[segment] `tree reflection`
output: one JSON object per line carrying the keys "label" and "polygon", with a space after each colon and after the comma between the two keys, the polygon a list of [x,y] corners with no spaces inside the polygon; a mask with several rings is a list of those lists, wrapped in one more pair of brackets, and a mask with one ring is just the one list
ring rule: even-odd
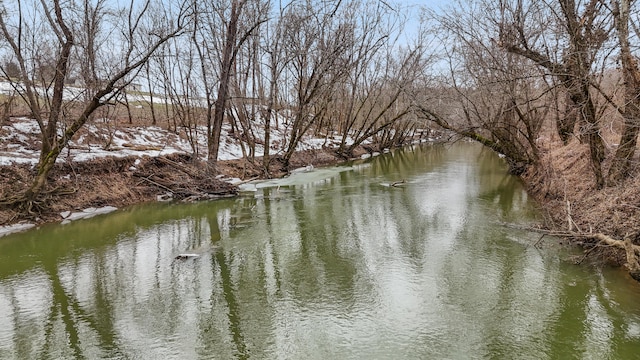
{"label": "tree reflection", "polygon": [[325,206],[332,205],[324,202],[308,206],[304,203],[315,197],[311,194],[307,194],[313,189],[302,189],[303,194],[295,198],[292,203],[295,218],[300,238],[301,250],[295,263],[295,268],[288,271],[289,273],[296,274],[295,279],[297,284],[298,296],[309,301],[317,301],[330,294],[339,297],[343,301],[353,301],[354,295],[354,279],[356,271],[351,259],[344,257],[340,247],[345,246],[344,242],[349,240],[339,235],[345,227],[344,221],[348,218],[344,212],[333,211]]}
{"label": "tree reflection", "polygon": [[[60,278],[59,264],[52,258],[46,258],[42,265],[47,274],[51,284],[52,300],[49,312],[49,317],[46,324],[45,343],[48,347],[54,340],[62,335],[66,339],[74,358],[85,358],[89,356],[83,352],[80,346],[82,342],[81,335],[79,328],[81,321],[97,334],[102,350],[111,350],[113,355],[119,353],[114,336],[114,329],[111,320],[113,314],[110,301],[105,296],[101,282],[97,282],[93,292],[95,296],[97,313],[90,315],[81,307],[77,300],[66,290]],[[55,334],[55,325],[57,317],[64,323],[64,334]]]}
{"label": "tree reflection", "polygon": [[[526,217],[518,183],[496,170],[500,160],[489,152],[477,158],[469,148],[405,152],[377,158],[361,172],[343,172],[320,185],[311,184],[264,190],[264,196],[241,197],[232,201],[162,207],[93,222],[55,228],[56,240],[46,238],[26,244],[20,252],[5,244],[0,262],[27,253],[13,266],[0,267],[0,321],[6,321],[8,330],[0,329],[0,336],[12,344],[0,344],[0,357],[33,358],[253,358],[374,357],[445,358],[475,354],[480,357],[537,356],[541,358],[591,356],[625,358],[637,343],[632,327],[640,327],[632,296],[625,307],[618,304],[621,296],[605,288],[584,271],[568,268],[553,256],[543,257],[529,246],[529,234],[491,225],[503,212]],[[410,184],[404,190],[379,186],[381,178],[406,177]],[[201,257],[187,261],[173,261],[178,252],[198,252]],[[133,222],[117,230],[119,220]]]}

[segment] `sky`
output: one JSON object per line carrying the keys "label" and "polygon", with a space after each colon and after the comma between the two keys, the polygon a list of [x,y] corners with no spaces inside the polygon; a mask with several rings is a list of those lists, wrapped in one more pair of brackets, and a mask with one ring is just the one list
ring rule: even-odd
{"label": "sky", "polygon": [[409,1],[401,1],[402,3],[419,5],[423,5],[429,7],[436,7],[440,6],[445,5],[452,2],[449,0],[411,0]]}
{"label": "sky", "polygon": [[409,11],[410,18],[407,22],[406,26],[405,31],[407,38],[411,38],[418,31],[419,25],[419,21],[421,12],[420,9],[423,8],[428,8],[433,10],[437,12],[442,8],[452,3],[452,0],[409,0],[405,1],[401,0],[393,0],[389,2],[399,4],[404,7],[415,7],[415,11]]}
{"label": "sky", "polygon": [[405,1],[397,0],[396,2],[401,4],[410,6],[414,5],[420,7],[425,7],[430,8],[436,10],[445,6],[452,3],[452,1],[450,0],[413,0]]}

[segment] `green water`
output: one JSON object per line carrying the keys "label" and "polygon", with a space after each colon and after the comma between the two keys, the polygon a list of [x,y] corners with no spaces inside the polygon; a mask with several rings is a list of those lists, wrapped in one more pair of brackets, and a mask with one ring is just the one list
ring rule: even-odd
{"label": "green water", "polygon": [[[0,239],[0,359],[472,359],[640,359],[640,286],[620,271],[570,265],[566,252],[549,239],[540,250],[532,245],[540,235],[501,226],[501,222],[525,224],[534,221],[537,212],[517,179],[506,175],[502,159],[474,145],[462,143],[450,146],[425,146],[402,150],[347,167],[323,169],[260,185],[236,199],[196,204],[155,204],[120,210],[111,214],[66,225],[53,225]],[[198,252],[198,259],[174,260],[177,253]],[[400,187],[384,186],[403,179],[407,182]]]}

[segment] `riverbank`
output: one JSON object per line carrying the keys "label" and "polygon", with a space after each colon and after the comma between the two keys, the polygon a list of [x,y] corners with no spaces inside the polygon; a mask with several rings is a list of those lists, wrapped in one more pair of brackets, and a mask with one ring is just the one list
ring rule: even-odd
{"label": "riverbank", "polygon": [[[215,174],[204,172],[207,149],[206,129],[201,126],[190,129],[166,129],[141,119],[132,124],[116,120],[103,119],[95,121],[81,129],[59,158],[50,176],[45,196],[28,214],[6,205],[13,195],[24,192],[31,183],[39,158],[40,131],[36,122],[30,118],[13,117],[4,121],[0,128],[0,197],[5,203],[0,209],[0,236],[17,229],[24,230],[26,226],[59,221],[86,213],[86,209],[117,208],[145,202],[174,200],[193,201],[232,196],[237,192],[236,185],[241,182],[263,177],[262,156],[264,144],[258,141],[251,146],[256,156],[252,162],[245,158],[251,147],[227,124],[222,128],[222,138]],[[335,153],[343,138],[337,135],[304,136],[298,144],[297,151],[290,160],[288,169],[284,167],[279,158],[289,130],[286,124],[282,123],[271,130],[271,147],[270,177],[283,177],[290,170],[300,167],[333,165],[346,160]],[[365,142],[353,152],[353,156],[360,156],[377,148],[372,143]],[[347,143],[354,141],[347,136]],[[7,225],[18,226],[9,229]]]}
{"label": "riverbank", "polygon": [[[603,234],[613,239],[622,241],[628,239],[634,244],[640,244],[640,179],[638,165],[633,168],[630,176],[619,186],[597,189],[589,163],[588,145],[575,141],[566,146],[548,146],[542,153],[539,167],[528,171],[523,175],[529,194],[535,198],[540,206],[547,228],[553,231],[587,234]],[[588,255],[578,260],[588,258],[596,263],[617,266],[627,265],[627,258],[624,249],[608,244],[597,238],[587,236],[571,237],[573,242],[583,247]],[[606,169],[609,164],[604,163]]]}
{"label": "riverbank", "polygon": [[[63,221],[69,214],[108,206],[119,208],[147,202],[175,200],[192,201],[230,197],[237,194],[236,184],[253,179],[263,178],[262,159],[258,158],[253,162],[243,159],[236,159],[219,161],[217,167],[217,175],[212,176],[205,173],[201,163],[193,160],[188,154],[172,154],[153,157],[146,156],[106,157],[80,162],[69,162],[57,164],[50,177],[50,192],[47,196],[47,204],[35,214],[23,214],[11,209],[0,209],[0,226],[27,224],[38,225],[46,223]],[[0,165],[0,178],[5,179],[0,185],[0,194],[9,194],[22,192],[31,179],[32,167],[26,164]],[[333,165],[346,161],[329,148],[320,149],[304,150],[295,153],[290,162],[290,169],[311,165],[315,167]],[[271,162],[270,172],[275,177],[283,177],[288,173],[275,156]],[[359,156],[368,152],[360,146],[353,155]]]}

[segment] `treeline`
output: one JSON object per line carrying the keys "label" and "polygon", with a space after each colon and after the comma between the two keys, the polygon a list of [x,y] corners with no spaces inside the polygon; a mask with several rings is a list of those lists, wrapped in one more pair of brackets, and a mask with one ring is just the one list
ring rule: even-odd
{"label": "treeline", "polygon": [[[16,99],[25,103],[42,131],[41,154],[33,184],[20,198],[32,201],[47,185],[47,176],[60,152],[67,147],[71,138],[100,111],[104,118],[113,104],[126,103],[134,83],[146,88],[151,120],[187,134],[198,156],[198,133],[206,132],[208,168],[215,170],[221,139],[222,124],[229,123],[245,145],[246,157],[254,162],[258,148],[264,148],[263,167],[266,176],[274,154],[270,138],[275,128],[285,131],[285,144],[279,144],[277,156],[286,165],[301,139],[308,134],[342,137],[337,151],[346,157],[361,143],[372,138],[384,148],[397,144],[413,132],[433,124],[482,143],[506,156],[513,174],[541,164],[542,139],[560,138],[559,147],[575,139],[588,145],[595,187],[616,186],[632,173],[638,133],[640,73],[634,53],[638,45],[638,5],[627,0],[560,0],[556,1],[498,0],[459,0],[439,9],[423,9],[420,22],[414,20],[418,9],[383,0],[295,0],[286,2],[261,0],[196,1],[192,0],[135,0],[125,4],[103,0],[2,1],[0,13],[1,73],[11,85]],[[84,91],[66,92],[73,83]]]}
{"label": "treeline", "polygon": [[[417,89],[423,88],[430,76],[425,70],[434,59],[427,54],[432,50],[417,36],[409,40],[405,34],[407,9],[398,4],[377,0],[295,0],[286,2],[258,0],[175,0],[171,1],[139,0],[123,3],[104,0],[35,1],[5,1],[0,4],[0,40],[3,59],[0,70],[13,88],[15,98],[27,105],[31,116],[38,122],[42,136],[41,155],[33,185],[18,199],[23,203],[35,200],[46,186],[48,174],[60,153],[79,130],[96,115],[107,116],[111,105],[127,102],[127,93],[145,87],[153,123],[165,123],[176,131],[184,131],[192,142],[194,153],[198,153],[197,132],[206,131],[208,168],[215,170],[220,145],[222,124],[228,121],[247,146],[247,158],[254,159],[257,145],[264,145],[263,165],[266,176],[272,156],[270,136],[275,126],[286,129],[285,144],[281,144],[280,159],[286,166],[301,139],[307,134],[342,137],[338,153],[348,157],[365,140],[373,138],[383,147],[393,146],[425,124],[413,107]],[[72,87],[83,91],[69,92]]]}
{"label": "treeline", "polygon": [[179,126],[187,128],[204,117],[207,123],[208,159],[210,165],[216,161],[220,140],[221,123],[228,119],[248,146],[247,157],[253,157],[256,142],[264,143],[263,163],[266,172],[270,159],[269,133],[285,118],[287,122],[287,135],[281,159],[287,164],[303,136],[311,131],[326,135],[335,133],[343,136],[338,152],[348,156],[363,141],[377,134],[384,147],[400,141],[417,123],[411,113],[410,91],[419,79],[426,63],[422,44],[404,39],[404,14],[400,7],[377,0],[272,2],[266,1],[246,0],[242,1],[198,1],[193,4],[194,19],[185,30],[185,36],[171,40],[150,60],[150,68],[160,72],[151,77],[161,82],[150,86],[167,97],[173,105]]}
{"label": "treeline", "polygon": [[420,103],[424,115],[444,127],[481,142],[506,156],[514,173],[521,173],[529,166],[539,166],[542,139],[561,139],[560,147],[575,139],[588,145],[591,169],[596,188],[617,185],[630,175],[635,166],[634,159],[640,122],[640,74],[636,54],[640,44],[638,3],[627,0],[560,0],[556,1],[514,0],[455,1],[443,11],[426,13],[425,22],[433,27],[442,42],[443,89],[447,89],[439,99],[449,104],[449,110],[427,100]]}

